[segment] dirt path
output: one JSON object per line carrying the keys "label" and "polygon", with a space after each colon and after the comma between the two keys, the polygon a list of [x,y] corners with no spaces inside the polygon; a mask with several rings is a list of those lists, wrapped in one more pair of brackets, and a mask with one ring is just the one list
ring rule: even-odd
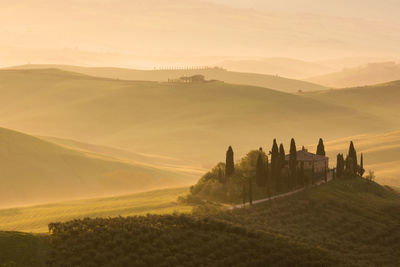
{"label": "dirt path", "polygon": [[[298,189],[285,193],[274,196],[267,198],[256,200],[252,202],[253,205],[265,202],[276,199],[289,196],[305,190],[308,187],[304,187],[299,189]],[[250,205],[249,201],[244,204],[233,205],[227,209],[232,210],[238,208],[243,208]],[[313,187],[318,186],[322,184],[327,183],[323,180],[320,181],[313,185]],[[332,172],[329,172],[327,182],[331,181],[333,178]]]}

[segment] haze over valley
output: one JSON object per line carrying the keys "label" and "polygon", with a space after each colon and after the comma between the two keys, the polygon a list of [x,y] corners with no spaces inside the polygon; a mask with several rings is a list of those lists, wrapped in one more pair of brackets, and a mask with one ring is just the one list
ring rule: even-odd
{"label": "haze over valley", "polygon": [[337,0],[333,1],[303,0],[230,0],[1,0],[0,8],[0,266],[343,266],[400,266],[400,46],[400,3],[396,0]]}

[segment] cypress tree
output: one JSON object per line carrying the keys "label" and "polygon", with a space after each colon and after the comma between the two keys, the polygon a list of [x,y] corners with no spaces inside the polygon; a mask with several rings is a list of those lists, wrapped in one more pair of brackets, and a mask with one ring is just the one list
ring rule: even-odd
{"label": "cypress tree", "polygon": [[348,155],[350,159],[351,158],[352,160],[352,164],[353,162],[355,168],[357,165],[357,155],[356,151],[354,147],[353,141],[350,142],[350,143]]}
{"label": "cypress tree", "polygon": [[338,154],[337,157],[336,175],[339,178],[343,176],[344,170],[345,165],[344,160],[343,154]]}
{"label": "cypress tree", "polygon": [[325,156],[326,156],[324,145],[322,138],[320,138],[319,141],[317,148],[316,154],[318,155]]}
{"label": "cypress tree", "polygon": [[280,161],[280,165],[279,165],[281,169],[284,168],[285,164],[286,166],[286,161],[285,156],[286,158],[285,150],[283,145],[281,142],[279,149],[279,155]]}
{"label": "cypress tree", "polygon": [[361,152],[360,166],[359,170],[359,174],[362,178],[363,176],[363,175],[365,172],[365,170],[363,166],[364,165],[363,160],[363,155]]}
{"label": "cypress tree", "polygon": [[279,171],[280,173],[279,166],[279,151],[276,139],[274,139],[273,142],[272,150],[271,151],[271,175],[270,179],[271,183],[274,188],[275,192],[279,190],[279,182],[278,184],[279,176]]}
{"label": "cypress tree", "polygon": [[285,175],[284,179],[282,176],[282,171],[286,163],[285,156],[285,152],[283,144],[281,143],[279,147],[279,176],[280,178],[278,182],[279,182],[280,186],[280,190],[286,190],[288,187],[288,179]]}
{"label": "cypress tree", "polygon": [[262,153],[259,153],[257,160],[256,167],[256,181],[257,185],[261,187],[265,186],[265,170],[264,161]]}
{"label": "cypress tree", "polygon": [[348,155],[347,154],[345,165],[346,166],[345,170],[346,174],[350,176],[354,176],[356,174],[356,170],[354,162],[353,157],[351,157]]}
{"label": "cypress tree", "polygon": [[297,150],[294,138],[292,138],[291,141],[290,149],[289,162],[289,166],[291,175],[290,188],[296,187],[298,183],[296,175],[297,163]]}
{"label": "cypress tree", "polygon": [[265,169],[264,176],[265,174],[265,179],[264,183],[265,183],[267,190],[267,194],[269,198],[270,196],[270,190],[271,184],[270,179],[269,160],[267,155],[266,158],[265,165]]}
{"label": "cypress tree", "polygon": [[226,158],[225,175],[226,179],[224,180],[228,181],[228,178],[232,176],[234,173],[234,155],[233,150],[231,146],[230,145],[226,153]]}

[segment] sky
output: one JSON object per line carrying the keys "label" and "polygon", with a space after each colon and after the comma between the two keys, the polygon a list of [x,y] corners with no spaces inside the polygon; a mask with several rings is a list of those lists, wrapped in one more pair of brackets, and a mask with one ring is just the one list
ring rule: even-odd
{"label": "sky", "polygon": [[194,61],[198,58],[239,57],[287,57],[308,60],[361,56],[384,57],[396,57],[400,52],[400,19],[398,15],[400,8],[400,1],[390,0],[381,1],[373,0],[284,0],[278,1],[262,0],[106,0],[0,0],[0,65],[32,62],[41,63],[68,63],[92,65],[100,64],[125,65],[133,60],[146,62],[161,61],[169,62],[180,61]]}

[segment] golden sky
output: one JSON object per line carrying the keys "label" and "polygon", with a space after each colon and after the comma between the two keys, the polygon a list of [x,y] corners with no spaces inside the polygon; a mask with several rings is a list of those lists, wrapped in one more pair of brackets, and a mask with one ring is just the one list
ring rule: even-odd
{"label": "golden sky", "polygon": [[79,63],[83,60],[95,65],[98,58],[103,59],[101,64],[107,64],[107,57],[113,65],[128,57],[144,59],[154,57],[174,58],[193,57],[237,56],[250,57],[288,57],[312,60],[342,57],[365,56],[375,56],[396,57],[400,51],[400,20],[398,14],[400,10],[400,1],[388,0],[383,1],[371,0],[284,0],[280,1],[262,0],[241,1],[237,0],[211,0],[207,1],[187,0],[71,0],[67,1],[55,0],[0,0],[0,65],[33,61],[53,61]]}

